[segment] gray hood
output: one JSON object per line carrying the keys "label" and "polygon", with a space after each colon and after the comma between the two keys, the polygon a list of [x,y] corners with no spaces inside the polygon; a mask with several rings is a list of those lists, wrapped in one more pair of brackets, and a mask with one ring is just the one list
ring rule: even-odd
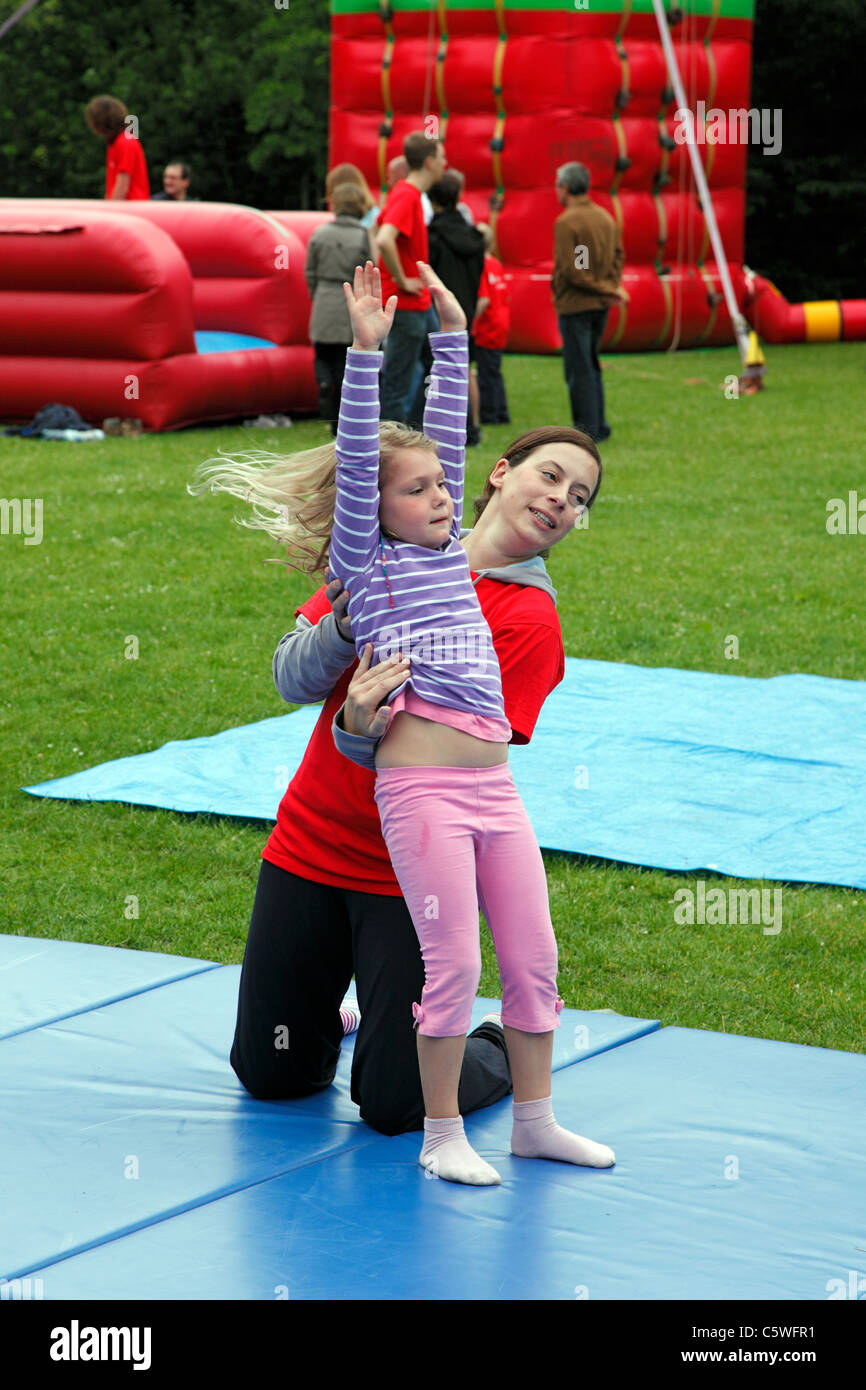
{"label": "gray hood", "polygon": [[[538,588],[549,594],[555,606],[557,593],[549,577],[543,558],[539,556],[504,567],[477,571],[478,576],[506,583],[516,583],[526,587]],[[461,528],[460,539],[470,534],[472,528]]]}

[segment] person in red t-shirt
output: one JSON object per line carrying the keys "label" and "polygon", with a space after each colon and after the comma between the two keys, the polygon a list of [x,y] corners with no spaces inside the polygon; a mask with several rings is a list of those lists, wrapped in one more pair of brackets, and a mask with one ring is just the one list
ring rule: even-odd
{"label": "person in red t-shirt", "polygon": [[408,175],[396,183],[388,195],[377,225],[376,244],[380,262],[383,304],[393,295],[397,295],[397,307],[391,332],[387,341],[380,383],[381,420],[405,421],[417,362],[421,356],[429,333],[438,330],[438,318],[429,293],[418,274],[417,261],[428,261],[428,241],[421,196],[440,178],[446,167],[445,149],[441,141],[422,132],[412,132],[404,140],[404,154],[409,166]]}
{"label": "person in red t-shirt", "polygon": [[113,96],[103,95],[92,99],[85,109],[85,118],[91,130],[106,142],[106,185],[105,196],[107,200],[150,200],[150,187],[145,157],[140,141],[131,128],[126,106]]}
{"label": "person in red t-shirt", "polygon": [[[391,866],[374,797],[375,773],[336,750],[332,724],[342,733],[341,747],[359,747],[368,739],[377,707],[405,677],[387,669],[358,667],[347,610],[349,596],[336,576],[296,610],[297,626],[281,640],[273,661],[277,690],[291,703],[325,702],[301,764],[280,804],[276,825],[264,849],[240,981],[237,1020],[229,1061],[243,1086],[258,1099],[303,1097],[327,1088],[334,1079],[344,1030],[339,1009],[354,973],[361,1018],[352,1061],[351,1094],[366,1122],[387,1135],[423,1129],[424,1109],[411,1004],[420,997],[426,975],[415,928]],[[500,667],[505,709],[515,743],[529,743],[543,701],[564,676],[564,653],[554,591],[541,558],[574,528],[574,498],[592,504],[601,482],[600,453],[589,437],[568,427],[545,427],[520,435],[496,463],[476,507],[476,526],[461,536],[483,614],[489,625]],[[461,1114],[492,1104],[512,1091],[504,1028],[493,1018],[485,1021],[466,1040],[458,1097]],[[245,473],[242,482],[230,474],[220,486],[250,500],[256,481]]]}
{"label": "person in red t-shirt", "polygon": [[510,296],[501,263],[492,253],[494,238],[492,230],[487,224],[478,223],[485,241],[486,255],[473,327],[480,399],[480,423],[511,423],[501,366],[503,350],[506,346],[510,324]]}

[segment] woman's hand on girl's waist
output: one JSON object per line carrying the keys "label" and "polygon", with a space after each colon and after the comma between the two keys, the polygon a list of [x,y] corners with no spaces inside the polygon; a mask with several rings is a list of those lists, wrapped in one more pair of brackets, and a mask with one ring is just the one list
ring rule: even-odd
{"label": "woman's hand on girl's waist", "polygon": [[371,669],[373,646],[369,642],[365,647],[357,668],[348,688],[343,713],[343,727],[347,733],[367,737],[382,738],[388,726],[391,711],[385,702],[389,693],[405,682],[409,671],[409,658],[401,656],[384,660]]}

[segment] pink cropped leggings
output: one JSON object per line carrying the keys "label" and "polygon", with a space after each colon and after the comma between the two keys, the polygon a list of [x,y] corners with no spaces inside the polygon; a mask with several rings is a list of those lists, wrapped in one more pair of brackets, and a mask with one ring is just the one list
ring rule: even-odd
{"label": "pink cropped leggings", "polygon": [[388,768],[377,771],[375,795],[389,855],[419,938],[427,978],[420,1002],[412,1005],[419,1033],[437,1038],[467,1034],[481,973],[478,911],[479,903],[491,930],[501,975],[503,1025],[536,1034],[557,1029],[562,1005],[556,990],[557,947],[550,917],[545,870],[534,833],[506,763],[491,768],[425,767]]}

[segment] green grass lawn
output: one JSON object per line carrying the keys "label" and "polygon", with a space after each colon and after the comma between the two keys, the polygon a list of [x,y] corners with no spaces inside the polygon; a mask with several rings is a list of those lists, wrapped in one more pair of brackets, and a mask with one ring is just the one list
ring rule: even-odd
{"label": "green grass lawn", "polygon": [[[309,447],[328,438],[320,423],[304,420],[286,432],[247,431],[234,426],[78,446],[0,438],[0,497],[43,499],[43,542],[26,546],[22,535],[0,534],[3,612],[0,717],[0,931],[240,962],[267,825],[109,804],[70,803],[32,798],[18,788],[112,759],[286,712],[270,678],[272,652],[314,583],[264,559],[276,553],[266,538],[231,524],[241,505],[226,497],[189,497],[184,490],[197,464],[220,449]],[[735,349],[607,357],[605,380],[613,437],[604,447],[605,480],[588,528],[562,543],[549,560],[568,656],[756,676],[798,671],[861,680],[866,669],[866,535],[830,536],[826,530],[827,500],[866,490],[861,438],[866,344],[769,348],[767,390],[758,398],[727,400],[721,384],[739,369]],[[713,875],[669,873],[558,853],[545,855],[560,952],[560,993],[570,1008],[605,1008],[675,1024],[864,1051],[866,895],[852,890],[784,884],[782,931],[765,936],[759,926],[676,926],[672,896],[681,886],[763,886]],[[534,425],[569,422],[559,358],[506,358],[512,426],[487,428],[482,446],[470,452],[469,496],[475,495],[505,442]],[[499,995],[495,958],[485,933],[482,993]],[[738,659],[725,658],[731,636],[738,639]],[[130,636],[138,641],[138,658],[124,656]],[[792,744],[810,731],[792,727]],[[125,916],[134,895],[139,916]]]}

